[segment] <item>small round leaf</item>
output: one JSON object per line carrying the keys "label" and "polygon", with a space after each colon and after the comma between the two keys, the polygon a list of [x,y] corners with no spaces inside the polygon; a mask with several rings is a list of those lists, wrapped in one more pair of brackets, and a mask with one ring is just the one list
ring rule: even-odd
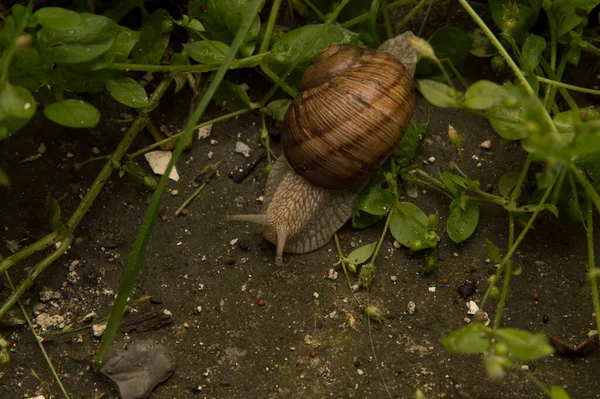
{"label": "small round leaf", "polygon": [[110,95],[117,101],[133,108],[139,108],[147,106],[149,103],[147,94],[144,88],[141,86],[134,80],[130,78],[123,78],[118,80],[109,80],[106,84],[106,88]]}
{"label": "small round leaf", "polygon": [[45,116],[53,122],[63,126],[74,128],[90,128],[96,126],[100,119],[100,112],[92,105],[84,101],[72,99],[68,99],[51,104],[45,107],[43,111]]}
{"label": "small round leaf", "polygon": [[85,21],[80,14],[64,8],[58,7],[43,7],[34,13],[34,16],[42,26],[57,30],[78,29],[85,27]]}

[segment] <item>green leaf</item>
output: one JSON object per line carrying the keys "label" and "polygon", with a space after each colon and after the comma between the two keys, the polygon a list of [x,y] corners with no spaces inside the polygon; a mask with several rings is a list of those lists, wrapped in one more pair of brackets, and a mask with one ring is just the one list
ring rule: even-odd
{"label": "green leaf", "polygon": [[469,86],[465,95],[464,105],[468,108],[474,110],[484,110],[499,105],[508,94],[503,87],[492,82],[484,80],[481,80]]}
{"label": "green leaf", "polygon": [[64,227],[61,221],[61,211],[60,206],[56,200],[49,195],[46,198],[46,207],[48,211],[49,219],[49,223],[52,230],[56,232],[63,232]]}
{"label": "green leaf", "polygon": [[552,11],[557,21],[557,34],[559,38],[564,35],[573,30],[581,24],[587,22],[587,18],[578,14],[577,10],[573,7],[562,3],[563,2],[555,2],[552,6]]}
{"label": "green leaf", "polygon": [[86,25],[78,29],[53,29],[49,27],[43,27],[37,34],[38,43],[41,55],[51,62],[56,63],[80,63],[89,61],[99,56],[110,49],[116,37],[120,32],[120,28],[115,22],[108,18],[98,15],[83,13],[81,15]]}
{"label": "green leaf", "polygon": [[197,62],[203,64],[220,64],[223,60],[229,49],[229,46],[221,42],[215,41],[198,41],[190,43],[183,44],[183,46],[191,58]]}
{"label": "green leaf", "polygon": [[519,172],[506,172],[501,178],[499,182],[499,190],[501,194],[504,198],[509,198],[511,193],[517,182],[519,178],[520,174]]}
{"label": "green leaf", "polygon": [[392,207],[396,199],[390,189],[382,187],[383,182],[379,179],[372,178],[370,181],[361,192],[357,201],[357,209],[373,215],[381,215],[379,216],[387,215]]}
{"label": "green leaf", "polygon": [[403,245],[415,250],[425,249],[431,247],[427,241],[427,232],[428,218],[426,214],[419,208],[415,204],[407,202],[397,203],[391,218],[389,228],[394,238]]}
{"label": "green leaf", "polygon": [[51,104],[45,107],[43,111],[45,116],[53,122],[67,127],[76,128],[90,128],[96,126],[100,119],[100,112],[92,105],[84,101],[72,99],[68,99]]}
{"label": "green leaf", "polygon": [[213,99],[215,103],[230,112],[246,109],[252,106],[252,104],[246,92],[238,85],[230,81],[223,80],[221,84],[214,95]]}
{"label": "green leaf", "polygon": [[565,3],[573,7],[579,8],[583,9],[584,8],[590,9],[595,7],[600,4],[600,0],[565,0]]}
{"label": "green leaf", "polygon": [[427,125],[419,122],[414,119],[411,119],[408,126],[405,131],[402,138],[395,148],[392,154],[392,157],[399,169],[409,166],[412,162],[421,143],[421,139],[425,134],[427,130]]}
{"label": "green leaf", "polygon": [[502,261],[502,257],[498,249],[493,242],[486,238],[485,240],[485,244],[487,248],[490,259],[497,263],[501,263]]}
{"label": "green leaf", "polygon": [[454,175],[450,172],[446,171],[442,171],[440,174],[442,181],[446,187],[452,194],[454,197],[458,197],[462,190],[458,187],[461,187],[454,181],[452,177]]}
{"label": "green leaf", "polygon": [[509,32],[515,38],[518,43],[520,43],[529,30],[537,21],[542,2],[541,0],[488,0],[490,10],[494,21],[499,28],[503,31]]}
{"label": "green leaf", "polygon": [[[486,110],[485,113],[493,129],[503,138],[510,140],[518,140],[527,137],[527,132],[526,127],[527,123],[524,118],[524,106],[520,100],[520,95],[526,95],[525,89],[521,86],[506,85],[502,87],[508,92],[509,97],[501,104]],[[506,105],[508,99],[515,102],[518,105]]]}
{"label": "green leaf", "polygon": [[548,338],[545,334],[539,333],[534,334],[532,333],[514,328],[503,328],[495,331],[495,337],[507,344],[509,353],[521,362],[526,362],[539,359],[551,355],[554,351],[548,340]]}
{"label": "green leaf", "polygon": [[[470,35],[455,27],[451,26],[443,26],[434,32],[428,41],[435,53],[437,59],[448,59],[456,66],[460,67],[463,63],[469,52],[472,47],[473,40]],[[425,75],[439,72],[439,67],[432,61],[428,60],[420,61],[417,67],[416,75]]]}
{"label": "green leaf", "polygon": [[552,385],[550,389],[550,398],[553,399],[570,399],[570,397],[566,391],[561,387],[560,386]]}
{"label": "green leaf", "polygon": [[485,353],[488,349],[490,345],[490,341],[489,334],[491,333],[491,329],[480,323],[473,323],[459,329],[453,331],[448,335],[440,340],[448,352],[449,354],[464,353],[468,354]]}
{"label": "green leaf", "polygon": [[352,217],[352,225],[354,228],[363,229],[370,226],[375,224],[385,218],[385,215],[373,215],[366,212],[359,211]]}
{"label": "green leaf", "polygon": [[542,58],[542,54],[546,47],[546,42],[544,38],[540,36],[534,34],[530,34],[525,41],[522,48],[522,60],[521,65],[524,70],[529,73],[533,72],[535,68],[539,65],[540,61]]}
{"label": "green leaf", "polygon": [[596,119],[600,119],[600,113],[592,106],[584,108],[571,110],[559,113],[554,116],[554,123],[558,131],[562,135],[568,135],[570,139],[576,135],[576,129],[580,123]]}
{"label": "green leaf", "polygon": [[64,8],[56,7],[44,7],[36,11],[33,15],[42,26],[58,30],[75,29],[80,29],[85,28],[86,22],[81,16],[81,15],[75,12]]}
{"label": "green leaf", "polygon": [[450,213],[448,217],[446,226],[448,234],[455,243],[461,243],[470,237],[476,229],[479,219],[479,207],[477,202],[471,200],[467,200],[463,198],[458,198],[453,200],[450,206]]}
{"label": "green leaf", "polygon": [[139,40],[140,36],[140,32],[129,29],[125,27],[119,26],[121,31],[115,38],[110,48],[104,53],[98,57],[88,62],[77,65],[78,69],[84,69],[93,71],[103,69],[109,64],[114,62],[117,63],[122,63],[126,62],[133,48]]}
{"label": "green leaf", "polygon": [[6,187],[10,186],[10,180],[8,176],[4,170],[0,168],[0,186],[4,186]]}
{"label": "green leaf", "polygon": [[346,259],[351,263],[355,265],[359,265],[367,261],[372,255],[377,245],[377,241],[364,245],[354,250],[350,253]]}
{"label": "green leaf", "polygon": [[[219,41],[228,44],[232,41],[234,36],[243,20],[249,18],[248,11],[250,4],[249,0],[207,0],[205,12],[201,14],[207,34],[210,39]],[[243,55],[247,57],[253,53],[255,46],[254,41],[258,35],[260,30],[260,19],[256,18],[253,22],[251,27],[243,40],[243,44],[240,50]]]}
{"label": "green leaf", "polygon": [[[313,39],[322,27],[321,23],[320,24],[306,25],[288,32],[283,36],[273,45],[270,53],[264,60],[267,66],[276,73],[280,75],[284,73]],[[336,25],[331,25],[326,30],[306,53],[304,53],[297,66],[287,80],[291,84],[298,85],[303,72],[324,49],[334,44],[344,44],[349,43],[359,45],[359,36],[353,32]]]}
{"label": "green leaf", "polygon": [[440,107],[447,107],[460,108],[463,106],[462,93],[458,92],[444,83],[426,79],[424,80],[419,80],[417,86],[424,97],[433,105]]}
{"label": "green leaf", "polygon": [[470,53],[480,58],[489,57],[495,56],[498,52],[489,39],[485,34],[482,29],[479,28],[470,33],[473,41],[473,45]]}
{"label": "green leaf", "polygon": [[25,125],[36,112],[37,105],[34,98],[28,90],[19,86],[13,86],[6,80],[0,83],[0,140],[4,139],[13,134]]}
{"label": "green leaf", "polygon": [[146,64],[158,64],[162,57],[169,41],[170,34],[169,23],[172,23],[171,16],[165,9],[159,8],[144,22],[139,40],[135,45],[132,51],[132,57],[135,63]]}
{"label": "green leaf", "polygon": [[109,80],[106,85],[106,89],[113,98],[123,104],[135,108],[139,108],[147,106],[149,103],[147,94],[144,88],[141,86],[134,80],[130,78],[123,78],[119,80]]}
{"label": "green leaf", "polygon": [[292,101],[293,100],[287,99],[279,99],[270,102],[264,109],[266,113],[276,120],[281,122],[284,118],[286,112],[288,108]]}

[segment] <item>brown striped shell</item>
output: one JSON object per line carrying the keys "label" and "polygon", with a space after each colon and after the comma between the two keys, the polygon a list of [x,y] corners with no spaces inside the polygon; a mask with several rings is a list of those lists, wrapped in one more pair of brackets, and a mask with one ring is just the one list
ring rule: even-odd
{"label": "brown striped shell", "polygon": [[400,62],[386,52],[360,48],[350,45],[334,45],[324,50],[312,66],[305,71],[300,86],[301,92],[290,106],[285,116],[281,135],[282,147],[290,165],[302,178],[319,187],[335,190],[344,189],[362,184],[383,164],[401,138],[412,115],[415,93],[411,74]]}

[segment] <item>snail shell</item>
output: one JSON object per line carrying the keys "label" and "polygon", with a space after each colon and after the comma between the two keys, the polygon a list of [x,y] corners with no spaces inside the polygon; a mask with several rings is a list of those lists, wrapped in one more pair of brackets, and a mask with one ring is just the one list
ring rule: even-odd
{"label": "snail shell", "polygon": [[[226,220],[248,221],[263,225],[263,236],[277,246],[277,265],[283,264],[283,252],[304,253],[317,249],[327,243],[335,232],[354,214],[356,199],[366,180],[377,170],[390,154],[400,139],[411,118],[415,95],[412,77],[417,56],[406,54],[408,70],[402,63],[383,51],[368,50],[348,45],[334,45],[323,51],[313,66],[308,68],[301,81],[301,92],[287,110],[282,131],[282,146],[285,154],[279,157],[268,177],[261,214],[228,216]],[[394,39],[391,47],[398,48],[414,35],[408,32]]]}
{"label": "snail shell", "polygon": [[314,185],[327,189],[340,190],[362,184],[381,166],[396,146],[411,118],[415,97],[415,91],[410,72],[401,63],[388,53],[376,50],[359,48],[351,45],[334,45],[323,51],[314,64],[306,70],[300,84],[301,92],[288,109],[284,119],[281,136],[282,148],[289,163],[298,174]]}

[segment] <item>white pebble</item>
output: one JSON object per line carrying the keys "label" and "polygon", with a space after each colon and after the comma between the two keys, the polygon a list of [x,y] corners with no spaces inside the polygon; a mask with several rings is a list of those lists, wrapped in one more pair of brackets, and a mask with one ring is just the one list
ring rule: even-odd
{"label": "white pebble", "polygon": [[243,154],[248,152],[251,150],[249,146],[242,142],[238,141],[237,140],[235,147],[235,152],[239,154]]}
{"label": "white pebble", "polygon": [[492,140],[486,140],[480,144],[480,147],[484,149],[490,149],[492,144],[491,141]]}
{"label": "white pebble", "polygon": [[432,156],[428,158],[428,162],[431,163],[431,164],[435,162],[436,158]]}
{"label": "white pebble", "polygon": [[316,292],[314,292],[313,295],[314,298],[317,299],[319,298],[319,294]]}
{"label": "white pebble", "polygon": [[428,287],[428,291],[433,293],[436,292],[436,287],[434,286],[430,286],[432,287]]}
{"label": "white pebble", "polygon": [[396,282],[398,279],[398,277],[394,275],[392,275],[391,277],[390,275],[390,279],[392,282]]}
{"label": "white pebble", "polygon": [[413,300],[409,301],[407,306],[409,314],[413,315],[416,311],[416,304]]}
{"label": "white pebble", "polygon": [[179,194],[178,190],[175,189],[171,191],[171,195],[173,196],[177,196]]}

